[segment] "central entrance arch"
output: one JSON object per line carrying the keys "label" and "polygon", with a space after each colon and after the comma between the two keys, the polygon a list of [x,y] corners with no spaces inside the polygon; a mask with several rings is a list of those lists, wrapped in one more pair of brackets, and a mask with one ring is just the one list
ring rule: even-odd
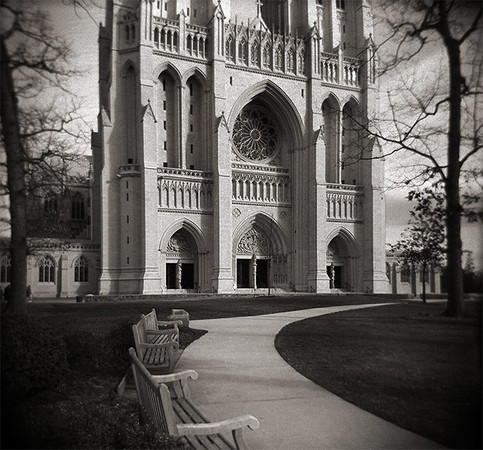
{"label": "central entrance arch", "polygon": [[255,289],[277,287],[282,287],[287,284],[288,263],[282,231],[274,219],[263,213],[259,213],[239,226],[234,235],[234,246],[233,250],[236,285],[238,289],[250,288]]}

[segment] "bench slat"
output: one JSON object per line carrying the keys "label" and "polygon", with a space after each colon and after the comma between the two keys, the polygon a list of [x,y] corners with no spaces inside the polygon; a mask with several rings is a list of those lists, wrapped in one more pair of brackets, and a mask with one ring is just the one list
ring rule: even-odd
{"label": "bench slat", "polygon": [[[201,413],[189,399],[185,399],[179,398],[173,402],[173,408],[181,423],[209,423],[210,421],[204,416]],[[223,435],[218,434],[207,435],[214,448],[223,449],[229,449],[233,450],[236,448],[231,445]]]}

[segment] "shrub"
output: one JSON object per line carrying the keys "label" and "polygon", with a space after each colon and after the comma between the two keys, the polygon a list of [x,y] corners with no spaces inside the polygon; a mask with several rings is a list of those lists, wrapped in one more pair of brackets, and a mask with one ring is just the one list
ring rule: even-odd
{"label": "shrub", "polygon": [[2,318],[1,335],[1,342],[2,346],[1,361],[2,405],[8,405],[11,399],[15,398],[15,401],[37,392],[57,385],[68,371],[67,355],[65,345],[61,336],[45,323],[24,313],[9,313]]}
{"label": "shrub", "polygon": [[105,335],[95,334],[80,330],[67,334],[64,338],[67,348],[68,361],[72,368],[83,373],[90,374],[103,374],[122,375],[129,368],[128,348],[134,345],[132,334],[131,324],[121,324],[110,330]]}

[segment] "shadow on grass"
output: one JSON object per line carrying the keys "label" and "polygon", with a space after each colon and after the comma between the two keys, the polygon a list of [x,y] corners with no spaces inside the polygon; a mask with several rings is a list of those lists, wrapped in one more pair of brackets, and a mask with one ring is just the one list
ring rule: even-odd
{"label": "shadow on grass", "polygon": [[467,315],[460,320],[442,316],[444,304],[403,304],[356,310],[312,318],[293,323],[282,329],[276,338],[276,348],[283,358],[301,374],[344,399],[376,415],[409,430],[453,448],[481,448],[482,375],[481,364],[481,302],[466,302]]}

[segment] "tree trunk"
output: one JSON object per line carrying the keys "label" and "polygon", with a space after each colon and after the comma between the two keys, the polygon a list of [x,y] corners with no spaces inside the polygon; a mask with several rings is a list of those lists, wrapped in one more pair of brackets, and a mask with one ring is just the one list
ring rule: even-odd
{"label": "tree trunk", "polygon": [[27,243],[26,234],[27,230],[26,209],[25,163],[18,119],[18,109],[8,54],[5,44],[2,38],[1,43],[1,85],[0,89],[2,130],[7,159],[7,166],[8,176],[7,183],[10,203],[9,207],[10,213],[11,238],[10,245],[11,269],[11,288],[8,309],[12,311],[20,311],[24,309],[26,304],[27,252]]}
{"label": "tree trunk", "polygon": [[422,302],[424,303],[428,302],[426,300],[426,280],[425,282],[426,274],[426,263],[423,263],[422,270]]}
{"label": "tree trunk", "polygon": [[[462,85],[461,64],[459,43],[451,37],[449,29],[443,29],[442,35],[445,42],[448,54],[450,77],[449,114],[447,176],[445,186],[445,191],[447,204],[446,219],[447,243],[447,266],[451,279],[448,279],[448,294],[447,307],[444,315],[456,317],[463,315],[463,288],[462,265],[461,218],[462,206],[461,208],[459,191],[460,165],[461,114],[461,95]],[[448,26],[447,18],[445,15],[446,21],[442,21]]]}

